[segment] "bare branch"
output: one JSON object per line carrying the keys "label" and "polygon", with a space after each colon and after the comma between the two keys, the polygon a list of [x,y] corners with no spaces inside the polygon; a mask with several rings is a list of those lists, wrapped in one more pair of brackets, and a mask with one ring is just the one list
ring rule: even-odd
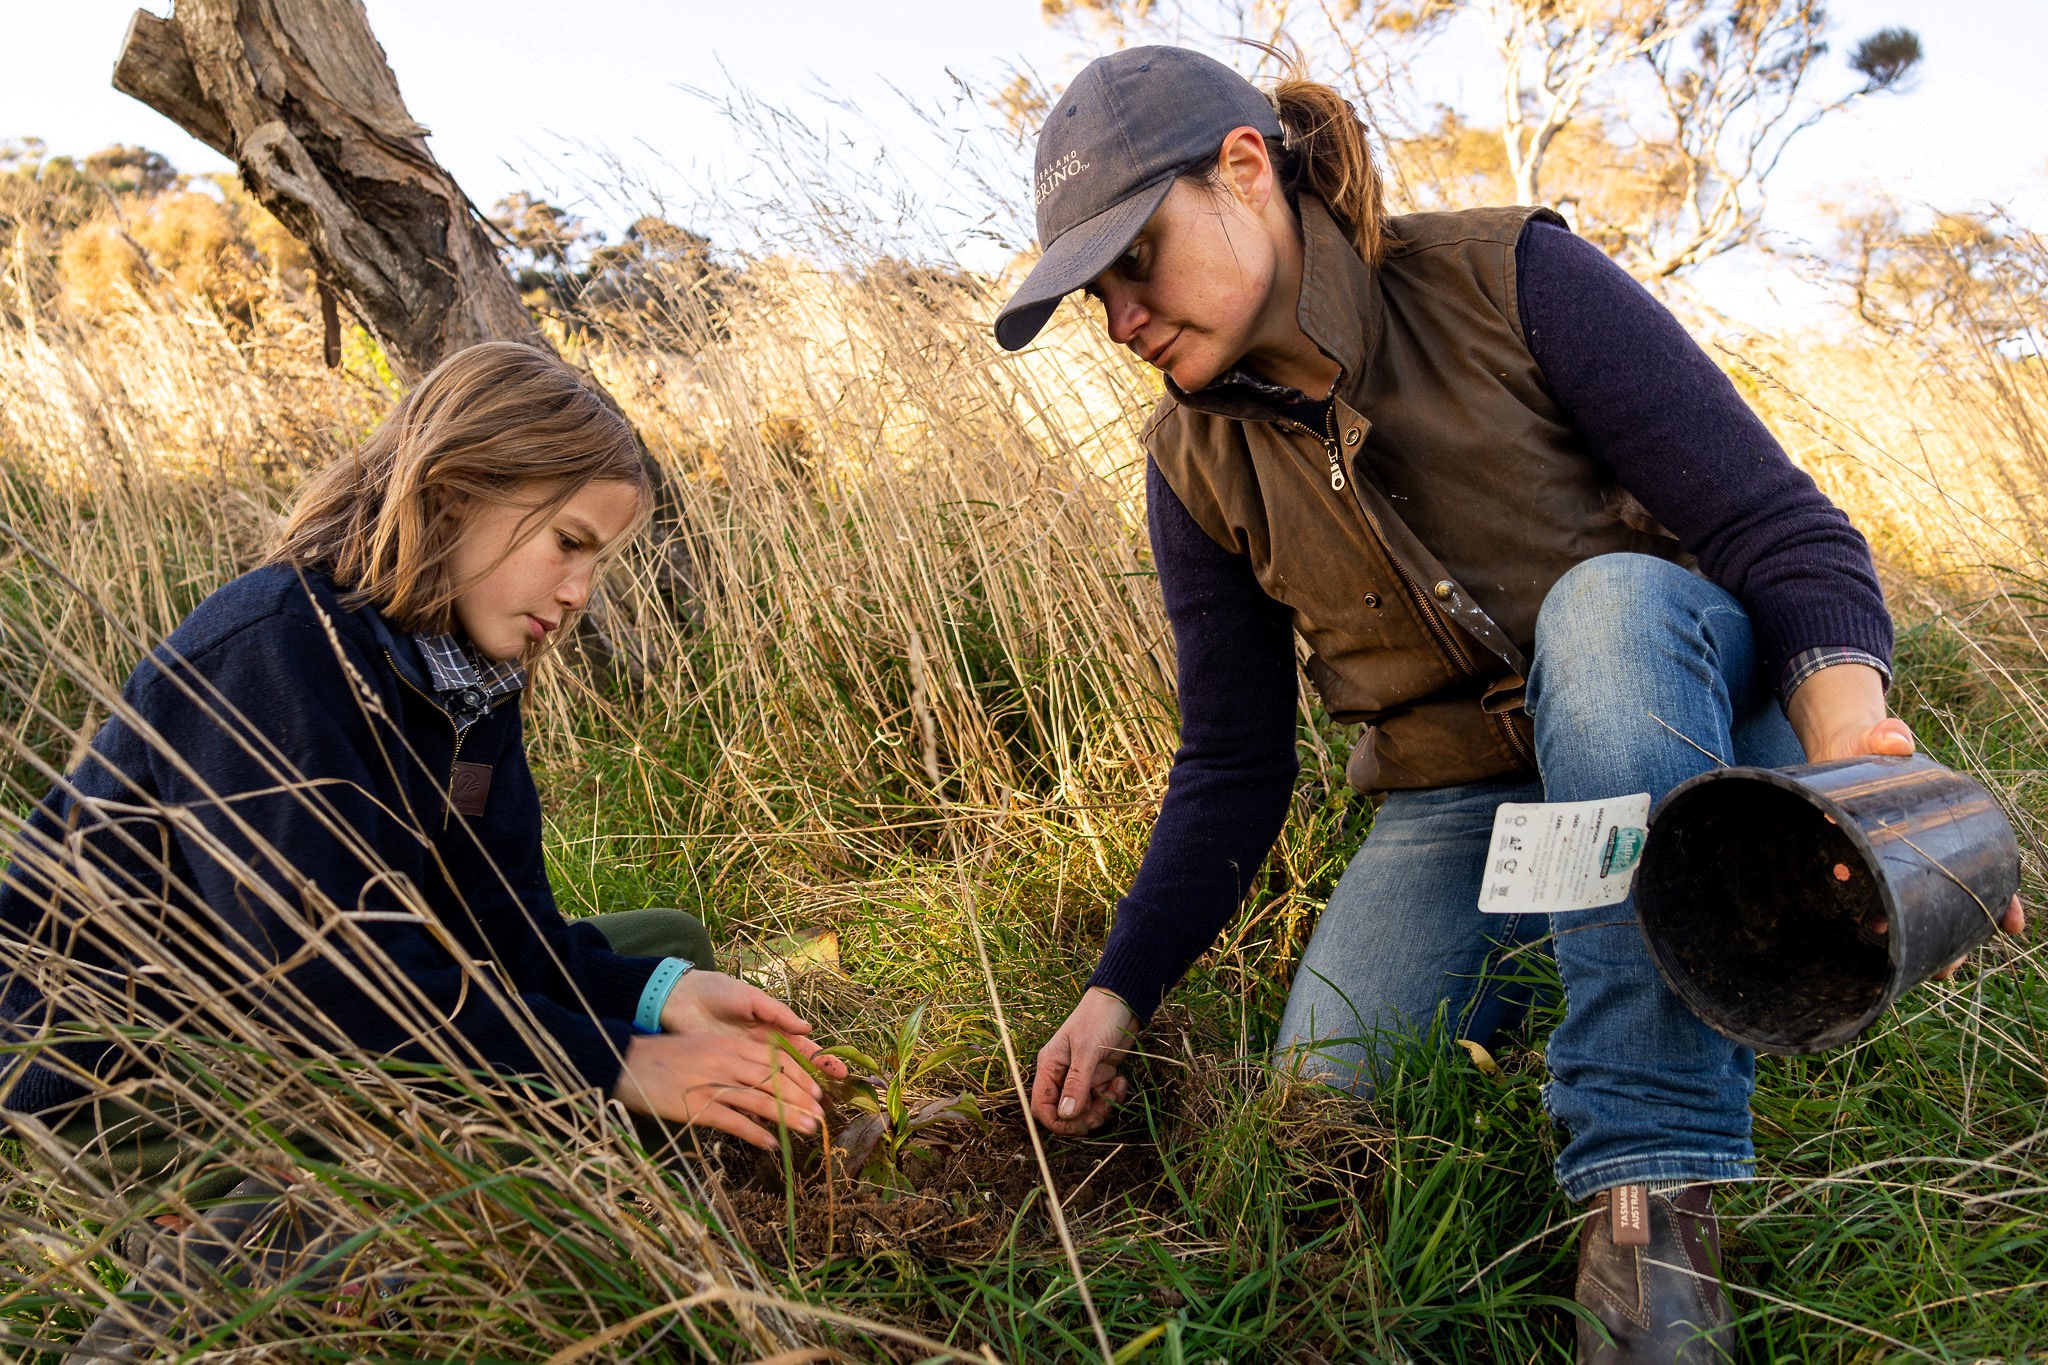
{"label": "bare branch", "polygon": [[[1045,9],[1055,22],[1133,41],[1208,39],[1226,53],[1230,40],[1251,38],[1297,45],[1357,102],[1362,100],[1398,155],[1388,171],[1400,201],[1462,207],[1482,184],[1489,198],[1556,205],[1588,236],[1643,278],[1669,277],[1754,240],[1762,228],[1768,184],[1788,146],[1808,129],[1868,95],[1906,90],[1922,59],[1919,39],[1907,29],[1883,29],[1858,43],[1847,64],[1862,82],[1842,95],[1817,100],[1808,93],[1828,51],[1828,20],[1821,0],[1317,0],[1317,8],[1292,0],[1050,0]],[[1461,15],[1478,24],[1499,60],[1499,165],[1475,157],[1469,124],[1412,98],[1407,66],[1420,48]]]}

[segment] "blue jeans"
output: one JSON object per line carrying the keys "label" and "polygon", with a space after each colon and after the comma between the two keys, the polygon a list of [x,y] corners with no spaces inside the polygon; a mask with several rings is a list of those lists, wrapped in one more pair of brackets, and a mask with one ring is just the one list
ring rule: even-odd
{"label": "blue jeans", "polygon": [[1508,778],[1390,795],[1333,894],[1306,949],[1283,1016],[1276,1060],[1363,1093],[1372,1086],[1375,1058],[1387,1034],[1428,1032],[1441,1011],[1451,1036],[1485,1042],[1526,1011],[1530,991],[1513,967],[1547,937],[1565,990],[1565,1015],[1547,1043],[1545,1105],[1569,1137],[1554,1166],[1557,1180],[1574,1201],[1615,1185],[1648,1181],[1741,1179],[1753,1174],[1749,1105],[1755,1056],[1701,1024],[1666,988],[1647,955],[1632,903],[1550,916],[1483,915],[1476,907],[1495,806],[1504,801],[1577,801],[1648,791],[1654,801],[1679,782],[1718,763],[1782,767],[1804,761],[1800,746],[1759,667],[1749,619],[1738,601],[1720,588],[1662,559],[1610,554],[1584,562],[1557,581],[1539,613],[1527,698],[1541,779]]}

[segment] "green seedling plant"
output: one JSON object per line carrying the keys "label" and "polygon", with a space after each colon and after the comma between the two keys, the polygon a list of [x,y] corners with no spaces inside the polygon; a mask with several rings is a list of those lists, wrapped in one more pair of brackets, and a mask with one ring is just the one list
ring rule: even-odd
{"label": "green seedling plant", "polygon": [[911,1161],[929,1161],[934,1154],[920,1136],[935,1126],[954,1124],[982,1125],[984,1121],[980,1106],[966,1090],[917,1102],[912,1097],[912,1088],[933,1072],[974,1052],[969,1042],[953,1042],[919,1057],[918,1041],[927,1016],[928,1002],[920,1004],[899,1024],[879,1059],[850,1044],[824,1049],[824,1054],[842,1058],[853,1073],[833,1097],[862,1114],[832,1138],[833,1159],[841,1169],[858,1172],[861,1179],[891,1193],[908,1193],[912,1186],[905,1168]]}

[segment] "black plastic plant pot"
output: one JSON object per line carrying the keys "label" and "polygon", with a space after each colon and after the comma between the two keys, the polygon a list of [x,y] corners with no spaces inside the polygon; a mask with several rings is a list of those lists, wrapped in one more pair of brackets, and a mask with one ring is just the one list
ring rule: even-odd
{"label": "black plastic plant pot", "polygon": [[1728,768],[1702,774],[1672,789],[1656,808],[1633,890],[1639,919],[1657,968],[1684,1004],[1717,1032],[1759,1051],[1784,1054],[1821,1052],[1854,1039],[1905,991],[1991,937],[2019,883],[2018,846],[2009,821],[1982,785],[1922,756],[1868,757],[1780,769]]}

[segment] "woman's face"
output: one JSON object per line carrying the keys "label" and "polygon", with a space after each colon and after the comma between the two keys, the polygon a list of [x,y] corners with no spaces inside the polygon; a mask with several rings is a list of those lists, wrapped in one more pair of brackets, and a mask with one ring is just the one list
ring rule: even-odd
{"label": "woman's face", "polygon": [[1274,301],[1286,261],[1278,233],[1293,234],[1293,222],[1283,198],[1274,194],[1271,169],[1255,131],[1247,129],[1227,140],[1220,155],[1221,186],[1179,179],[1129,248],[1085,289],[1103,302],[1109,336],[1170,377],[1184,392],[1201,389],[1242,359],[1278,323],[1294,331],[1293,299],[1276,309]]}
{"label": "woman's face", "polygon": [[478,651],[491,660],[513,660],[538,649],[561,624],[565,616],[587,604],[599,558],[635,523],[640,511],[640,490],[632,483],[610,479],[587,482],[549,515],[533,515],[545,498],[538,489],[535,497],[501,504],[470,503],[464,513],[449,566],[455,582],[463,585],[453,605],[456,621]]}

